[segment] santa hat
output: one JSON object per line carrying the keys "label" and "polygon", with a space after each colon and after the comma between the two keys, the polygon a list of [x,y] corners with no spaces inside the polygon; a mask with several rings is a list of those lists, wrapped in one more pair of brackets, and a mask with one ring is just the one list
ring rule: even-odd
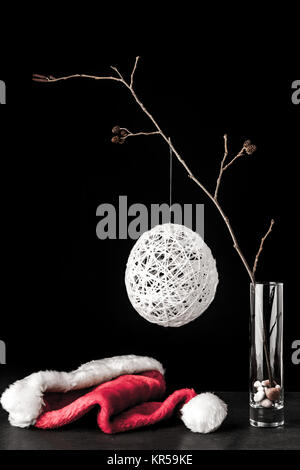
{"label": "santa hat", "polygon": [[108,358],[90,362],[83,365],[76,370],[69,372],[43,371],[31,374],[27,377],[12,384],[1,396],[1,405],[9,414],[9,421],[11,425],[23,428],[31,425],[44,429],[57,428],[77,420],[95,406],[99,406],[97,421],[99,428],[106,433],[116,433],[156,423],[173,415],[175,411],[180,409],[182,422],[193,432],[207,433],[214,431],[221,425],[227,414],[227,405],[213,393],[203,393],[199,395],[192,389],[182,389],[176,391],[162,401],[157,401],[163,397],[165,390],[164,370],[162,364],[153,358],[131,355]]}

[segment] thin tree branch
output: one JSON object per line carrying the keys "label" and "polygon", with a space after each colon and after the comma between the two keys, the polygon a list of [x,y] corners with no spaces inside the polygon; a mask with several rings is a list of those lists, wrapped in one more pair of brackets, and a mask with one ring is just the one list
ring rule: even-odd
{"label": "thin tree branch", "polygon": [[214,199],[217,199],[219,187],[221,182],[222,175],[224,170],[223,167],[224,167],[224,163],[228,155],[228,138],[226,133],[224,136],[224,156],[221,162],[219,175],[217,180],[216,187],[214,195]]}
{"label": "thin tree branch", "polygon": [[270,338],[272,334],[274,329],[277,324],[277,317],[273,325],[270,330],[269,334]]}
{"label": "thin tree branch", "polygon": [[[46,77],[35,75],[33,79],[40,81],[50,82],[80,77],[83,78],[92,78],[97,80],[104,79],[111,79],[123,83],[128,89],[136,102],[142,110],[152,122],[157,130],[154,134],[160,134],[185,169],[190,179],[191,179],[199,186],[215,205],[223,219],[227,227],[233,241],[233,245],[246,269],[252,283],[256,282],[254,276],[240,248],[233,230],[230,223],[229,219],[225,214],[217,200],[194,175],[184,160],[175,148],[173,144],[162,130],[153,116],[139,99],[133,87],[134,74],[138,63],[139,57],[136,57],[135,63],[131,75],[130,83],[127,82],[116,67],[110,67],[116,72],[119,77],[102,77],[78,74],[58,78],[52,77]],[[255,147],[251,145],[248,140],[244,145],[243,149],[249,154],[253,153]],[[241,156],[239,153],[231,162],[225,166],[222,166],[222,172],[230,166],[235,160]],[[227,145],[227,137],[225,143],[225,153],[228,153],[226,149]],[[245,146],[246,143],[250,150],[248,152]],[[150,135],[150,133],[146,133],[146,135]],[[223,157],[223,165],[225,161]]]}
{"label": "thin tree branch", "polygon": [[154,135],[160,133],[157,131],[150,131],[146,132],[144,131],[136,132],[132,132],[128,129],[117,125],[113,127],[112,132],[114,135],[113,139],[112,137],[112,142],[115,143],[124,143],[125,140],[129,137],[142,136],[140,135],[147,136]]}
{"label": "thin tree branch", "polygon": [[156,135],[160,133],[158,131],[146,132],[141,132],[133,133],[126,128],[117,126],[115,126],[112,130],[113,134],[116,134],[112,137],[111,141],[114,143],[123,144],[128,137],[145,136],[147,136]]}
{"label": "thin tree branch", "polygon": [[60,77],[46,76],[37,74],[33,74],[32,80],[38,82],[46,82],[48,83],[62,81],[74,78],[87,78],[97,80],[113,80],[121,82],[121,78],[119,78],[111,76],[103,76],[105,77],[82,74],[75,74],[67,76]]}
{"label": "thin tree branch", "polygon": [[245,147],[243,146],[239,153],[225,166],[223,167],[223,171],[224,171],[230,167],[237,159],[245,155]]}
{"label": "thin tree branch", "polygon": [[120,128],[120,131],[124,131],[128,134],[131,134],[131,130],[130,132],[127,128],[122,127],[124,128]]}
{"label": "thin tree branch", "polygon": [[157,131],[153,131],[155,132],[145,132],[131,133],[131,132],[124,136],[123,138],[126,139],[129,137],[142,136],[140,135],[148,136],[158,134],[160,133]]}
{"label": "thin tree branch", "polygon": [[121,78],[119,79],[123,82],[125,82],[125,79],[124,78],[116,67],[112,66],[110,68],[117,73],[117,75]]}
{"label": "thin tree branch", "polygon": [[131,89],[133,86],[134,76],[140,56],[137,56],[135,60],[135,63],[131,74],[130,87]]}
{"label": "thin tree branch", "polygon": [[253,272],[253,278],[255,275],[256,271],[258,262],[261,252],[262,252],[264,243],[267,237],[268,237],[272,230],[273,225],[274,225],[275,222],[272,218],[270,225],[270,226],[267,232],[263,238],[261,240],[260,246],[255,258],[255,259],[252,272]]}
{"label": "thin tree branch", "polygon": [[270,362],[270,356],[267,338],[266,337],[266,330],[267,332],[265,318],[264,314],[262,315],[263,323],[263,344],[265,355],[266,362],[270,387],[273,387],[273,377],[272,370]]}
{"label": "thin tree branch", "polygon": [[214,198],[217,199],[220,185],[223,174],[237,159],[245,155],[245,154],[250,155],[256,150],[256,146],[251,144],[250,140],[245,141],[242,148],[238,154],[226,165],[224,166],[225,161],[228,155],[228,141],[226,133],[224,136],[224,156],[222,161],[221,162],[219,175],[217,180]]}

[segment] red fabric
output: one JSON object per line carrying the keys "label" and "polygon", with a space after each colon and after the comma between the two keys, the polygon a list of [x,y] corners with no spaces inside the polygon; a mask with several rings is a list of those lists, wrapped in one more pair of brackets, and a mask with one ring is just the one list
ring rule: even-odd
{"label": "red fabric", "polygon": [[68,392],[64,394],[52,393],[46,393],[44,397],[45,406],[43,412],[36,421],[35,427],[46,429],[60,427],[78,419],[95,406],[100,406],[97,418],[98,427],[106,433],[111,434],[153,424],[172,415],[177,406],[182,406],[197,394],[191,389],[184,389],[176,391],[163,402],[149,401],[161,398],[165,391],[165,381],[161,373],[157,371],[149,371],[135,375],[123,375],[111,381],[104,383],[89,391],[85,390]]}

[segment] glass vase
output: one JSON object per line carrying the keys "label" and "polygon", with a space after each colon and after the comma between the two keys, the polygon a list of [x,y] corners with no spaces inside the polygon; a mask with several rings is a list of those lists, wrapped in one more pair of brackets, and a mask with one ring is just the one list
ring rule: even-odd
{"label": "glass vase", "polygon": [[268,282],[250,284],[250,425],[257,427],[276,427],[284,424],[284,395],[283,372],[283,284],[276,282]]}

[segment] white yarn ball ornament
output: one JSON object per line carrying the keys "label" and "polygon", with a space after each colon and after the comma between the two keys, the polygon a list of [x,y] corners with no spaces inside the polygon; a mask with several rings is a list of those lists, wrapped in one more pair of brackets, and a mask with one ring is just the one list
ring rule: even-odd
{"label": "white yarn ball ornament", "polygon": [[126,289],[131,303],[137,312],[148,321],[162,326],[179,327],[192,321],[201,315],[207,308],[214,298],[218,281],[218,274],[215,261],[209,248],[199,234],[185,226],[167,223],[162,225],[158,225],[152,229],[142,234],[134,246],[129,256],[125,276]]}

